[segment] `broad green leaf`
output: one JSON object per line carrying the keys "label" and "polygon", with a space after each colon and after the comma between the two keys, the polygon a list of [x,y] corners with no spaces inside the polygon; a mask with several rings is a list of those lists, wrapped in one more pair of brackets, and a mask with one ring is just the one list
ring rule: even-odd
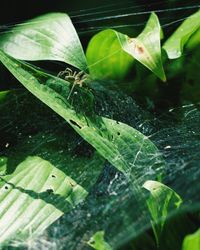
{"label": "broad green leaf", "polygon": [[62,117],[88,142],[106,159],[119,170],[122,171],[133,178],[139,183],[144,182],[143,175],[145,172],[146,178],[157,175],[157,168],[161,171],[161,166],[164,166],[162,157],[154,144],[145,136],[133,128],[120,122],[92,114],[86,109],[91,103],[87,103],[91,94],[88,90],[78,87],[76,90],[78,91],[76,96],[72,95],[70,99],[67,99],[71,86],[68,82],[40,71],[36,68],[12,58],[0,51],[0,59],[2,62],[23,85],[33,94]]}
{"label": "broad green leaf", "polygon": [[[155,13],[152,13],[148,22],[147,23],[145,28],[139,36],[135,38],[131,38],[123,34],[111,29],[103,31],[98,34],[94,36],[89,44],[86,54],[89,66],[90,71],[93,76],[99,78],[101,77],[106,78],[110,77],[116,79],[122,79],[127,73],[131,66],[133,62],[130,57],[131,56],[136,59],[146,67],[151,70],[154,74],[164,81],[166,80],[165,74],[163,68],[161,57],[160,37],[161,31],[159,21]],[[124,51],[130,55],[129,57],[124,54]]]}
{"label": "broad green leaf", "polygon": [[151,220],[153,230],[155,235],[157,244],[159,244],[159,238],[162,231],[168,215],[172,210],[177,209],[181,205],[182,201],[181,197],[174,191],[170,188],[160,182],[148,180],[142,186],[150,192],[150,196],[148,200],[147,199],[147,204],[149,211],[151,215],[152,221]]}
{"label": "broad green leaf", "polygon": [[80,42],[78,36],[72,23],[70,19],[67,14],[61,13],[51,13],[33,19],[17,26],[4,35],[0,35],[0,47],[3,51],[12,56],[19,59],[24,60],[28,60],[32,61],[37,60],[56,60],[64,62],[74,66],[82,70],[86,70],[86,61],[84,53]]}
{"label": "broad green leaf", "polygon": [[163,47],[167,54],[169,59],[174,59],[178,58],[182,55],[183,49],[186,44],[191,36],[197,31],[200,26],[200,10],[194,14],[188,17],[178,28],[165,43],[163,46]]}
{"label": "broad green leaf", "polygon": [[40,233],[63,214],[65,212],[71,209],[83,200],[87,196],[88,192],[76,183],[74,180],[67,176],[61,171],[47,161],[35,156],[36,157],[29,157],[19,164],[14,172],[10,175],[4,176],[0,178],[0,229],[1,233],[0,238],[0,243],[4,242],[9,239],[17,236],[21,238],[26,238],[29,233],[32,238],[36,234]]}
{"label": "broad green leaf", "polygon": [[86,53],[87,63],[88,61],[88,66],[90,74],[93,78],[100,79],[107,79],[122,80],[126,76],[130,69],[133,63],[134,59],[123,50],[119,41],[117,34],[117,32],[111,29],[109,29],[100,32],[93,37],[89,43]]}
{"label": "broad green leaf", "polygon": [[184,238],[182,249],[183,250],[199,250],[200,248],[200,228],[199,230],[192,234],[188,235]]}
{"label": "broad green leaf", "polygon": [[105,235],[104,231],[99,231],[95,233],[87,243],[90,246],[94,249],[97,250],[112,250],[111,246],[104,240],[104,233]]}

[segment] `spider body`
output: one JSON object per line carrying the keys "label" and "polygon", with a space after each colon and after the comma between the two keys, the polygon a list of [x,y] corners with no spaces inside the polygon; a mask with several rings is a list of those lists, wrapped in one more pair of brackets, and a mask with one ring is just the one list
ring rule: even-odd
{"label": "spider body", "polygon": [[58,72],[60,73],[56,76],[59,77],[60,77],[64,79],[72,84],[73,84],[68,96],[67,99],[69,99],[72,93],[75,86],[78,85],[80,87],[82,87],[87,78],[87,75],[82,71],[78,72],[74,71],[74,73],[70,68],[66,68],[64,71]]}

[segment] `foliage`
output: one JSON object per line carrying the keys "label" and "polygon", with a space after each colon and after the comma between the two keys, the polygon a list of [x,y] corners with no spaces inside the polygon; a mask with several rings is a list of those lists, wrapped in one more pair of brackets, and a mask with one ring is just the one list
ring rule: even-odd
{"label": "foliage", "polygon": [[192,235],[188,235],[184,238],[183,247],[182,249],[185,250],[193,249],[194,250],[198,250],[200,245],[200,230],[197,231],[193,234]]}
{"label": "foliage", "polygon": [[[121,87],[119,81],[124,81],[133,67],[144,77],[147,85],[155,86],[158,78],[165,81],[172,78],[181,72],[182,61],[173,61],[171,69],[163,54],[160,39],[161,29],[157,15],[152,13],[143,31],[135,38],[131,38],[126,35],[111,29],[100,32],[91,39],[85,56],[77,34],[68,15],[60,13],[51,13],[34,19],[13,28],[11,32],[0,36],[0,60],[22,85],[28,90],[0,92],[0,100],[2,145],[3,149],[0,159],[0,208],[2,212],[0,220],[0,241],[3,247],[17,240],[23,242],[36,237],[63,215],[79,219],[78,214],[89,210],[89,215],[103,202],[105,206],[99,207],[100,219],[107,214],[108,224],[104,223],[100,228],[90,224],[93,219],[86,220],[79,229],[75,223],[75,234],[71,228],[71,237],[77,241],[83,232],[89,231],[85,241],[95,249],[113,249],[124,246],[127,242],[132,240],[152,226],[156,241],[152,245],[164,250],[161,239],[169,218],[186,210],[193,210],[193,205],[199,207],[199,202],[194,194],[189,200],[187,193],[178,194],[172,189],[176,187],[174,178],[180,178],[177,171],[173,173],[167,153],[152,138],[154,134],[161,136],[160,142],[167,141],[164,137],[168,132],[163,133],[152,127],[150,135],[136,123],[128,125],[126,119],[121,119],[118,112],[113,118],[109,113],[102,113],[102,103],[112,111],[116,104],[110,105],[112,101],[120,105],[129,100],[127,95],[117,99]],[[195,47],[194,37],[200,26],[199,11],[186,19],[164,44],[163,48],[167,53],[169,59],[180,57],[184,47],[188,48]],[[69,64],[73,67],[71,75],[61,78],[24,61],[55,60]],[[105,191],[102,200],[92,196],[100,182],[103,188],[107,184],[100,181],[104,172],[105,159],[113,167],[114,178],[110,180],[108,187],[111,197]],[[113,223],[112,208],[115,204],[123,209],[118,222],[124,221],[115,232],[111,230],[110,237],[106,236],[108,242],[104,240],[104,234],[109,234],[106,227]],[[180,120],[181,131],[185,129],[184,139],[191,137],[185,125],[188,120]],[[74,68],[86,76],[82,88]],[[198,130],[192,122],[191,130],[194,134],[193,144],[199,135]],[[78,249],[80,242],[68,241],[71,249]],[[144,123],[149,115],[142,113],[141,117]],[[115,91],[111,90],[109,84],[112,79]],[[133,110],[129,110],[128,116],[136,115]],[[183,113],[188,116],[196,109]],[[169,125],[169,134],[175,125]],[[194,151],[191,157],[200,157]],[[168,130],[165,124],[160,131]],[[189,186],[193,180],[193,176],[188,181]],[[191,64],[186,68],[191,73]],[[121,183],[115,186],[115,179]],[[135,207],[129,216],[131,206]],[[166,76],[162,66],[166,66]],[[177,143],[181,143],[182,133]],[[114,234],[118,234],[117,243]],[[77,147],[82,142],[83,148]],[[199,177],[199,170],[195,175]],[[169,150],[166,144],[164,149]],[[29,92],[37,98],[30,96]],[[122,109],[124,115],[127,111]],[[138,107],[136,114],[140,113]],[[198,113],[195,120],[199,119]],[[114,190],[110,191],[113,184]],[[107,102],[106,93],[109,97]],[[80,232],[80,236],[75,236]]]}

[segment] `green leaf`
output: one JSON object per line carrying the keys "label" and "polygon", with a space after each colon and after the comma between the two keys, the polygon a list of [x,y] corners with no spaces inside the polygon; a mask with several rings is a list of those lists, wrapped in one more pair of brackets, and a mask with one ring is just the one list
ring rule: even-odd
{"label": "green leaf", "polygon": [[160,182],[148,180],[142,186],[150,192],[150,196],[147,201],[147,205],[152,219],[151,223],[156,239],[157,244],[159,245],[159,238],[162,231],[167,218],[168,214],[175,209],[178,209],[182,202],[182,200],[180,196],[174,191],[170,188]]}
{"label": "green leaf", "polygon": [[105,235],[104,231],[99,231],[95,233],[87,243],[90,246],[94,249],[97,250],[112,250],[111,246],[104,240],[104,233]]}
{"label": "green leaf", "polygon": [[[146,178],[154,178],[157,173],[157,169],[161,169],[164,165],[163,160],[156,146],[145,136],[133,128],[120,122],[92,114],[91,115],[87,109],[88,105],[88,98],[91,94],[90,91],[80,87],[76,88],[78,92],[76,96],[68,100],[67,98],[71,87],[69,83],[63,80],[40,71],[36,68],[12,58],[0,51],[0,59],[2,62],[23,85],[33,94],[63,118],[88,142],[106,159],[119,170],[124,172],[127,176],[135,179],[135,181],[139,183],[144,182],[143,175],[145,173]],[[148,167],[152,170],[147,171]],[[78,108],[76,105],[78,102]]]}
{"label": "green leaf", "polygon": [[184,65],[184,70],[182,66],[182,68],[184,72],[182,72],[183,76],[182,81],[182,86],[180,94],[181,94],[181,98],[183,102],[189,101],[189,103],[199,103],[200,97],[200,93],[199,74],[199,70],[200,68],[198,64],[197,63],[200,57],[200,50],[198,47],[194,50],[193,50],[188,63]]}
{"label": "green leaf", "polygon": [[134,59],[123,50],[119,41],[117,34],[117,32],[111,29],[109,29],[100,32],[93,37],[89,43],[86,53],[87,63],[88,61],[88,66],[90,74],[93,78],[100,79],[105,79],[122,80],[128,73],[133,63]]}
{"label": "green leaf", "polygon": [[6,174],[7,166],[7,158],[5,157],[0,157],[0,176]]}
{"label": "green leaf", "polygon": [[200,229],[198,230],[194,233],[186,236],[184,239],[183,243],[182,250],[199,250],[200,246]]}
{"label": "green leaf", "polygon": [[161,56],[161,52],[160,39],[161,29],[157,15],[154,13],[152,13],[147,23],[145,28],[140,35],[136,38],[128,38],[128,37],[121,34],[119,34],[119,39],[121,44],[125,51],[131,55],[137,60],[149,69],[157,76],[161,79],[161,80],[166,81],[166,77],[163,68]]}
{"label": "green leaf", "polygon": [[0,94],[0,103],[4,101],[5,98],[10,91],[1,91]]}
{"label": "green leaf", "polygon": [[194,14],[188,17],[178,28],[165,43],[163,46],[163,48],[166,52],[168,56],[169,59],[174,59],[178,58],[182,55],[184,46],[185,46],[191,36],[197,31],[200,26],[200,10]]}
{"label": "green leaf", "polygon": [[[160,38],[161,30],[158,18],[155,13],[152,13],[148,22],[147,23],[145,28],[141,34],[136,38],[129,38],[128,36],[113,30],[106,30],[94,36],[91,41],[87,50],[87,54],[86,54],[91,74],[96,77],[109,77],[118,79],[122,79],[127,73],[131,66],[133,61],[129,57],[125,55],[123,51],[124,51],[131,56],[137,60],[150,70],[157,76],[162,80],[165,81],[166,79],[162,64],[161,55]],[[125,66],[120,64],[124,62]]]}
{"label": "green leaf", "polygon": [[19,59],[24,60],[28,60],[32,61],[37,60],[56,60],[64,62],[74,66],[82,70],[86,70],[87,66],[85,56],[82,47],[75,29],[68,15],[61,13],[51,13],[33,19],[24,23],[18,25],[9,32],[4,35],[0,35],[0,47],[3,51],[12,56]]}
{"label": "green leaf", "polygon": [[191,50],[199,46],[200,44],[200,27],[199,27],[196,32],[192,35],[191,36],[188,41],[186,45],[186,49],[190,49]]}
{"label": "green leaf", "polygon": [[88,192],[80,186],[73,180],[47,161],[35,156],[36,157],[29,157],[19,164],[14,172],[10,175],[4,176],[0,178],[0,208],[1,212],[0,221],[0,229],[1,233],[0,238],[0,243],[1,243],[17,235],[21,238],[26,238],[29,233],[31,237],[41,232],[57,219],[65,212],[71,209],[83,200],[87,196]]}

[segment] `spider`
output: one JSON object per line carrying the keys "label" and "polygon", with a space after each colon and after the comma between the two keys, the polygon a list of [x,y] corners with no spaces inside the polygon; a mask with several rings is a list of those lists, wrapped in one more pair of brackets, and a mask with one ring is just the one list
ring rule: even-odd
{"label": "spider", "polygon": [[87,75],[82,71],[79,72],[75,71],[74,72],[69,68],[67,68],[63,71],[59,72],[59,75],[58,73],[57,77],[61,77],[67,81],[73,84],[68,96],[67,99],[69,99],[73,91],[75,86],[78,85],[80,86],[78,87],[82,87],[84,82],[86,81],[87,77]]}

